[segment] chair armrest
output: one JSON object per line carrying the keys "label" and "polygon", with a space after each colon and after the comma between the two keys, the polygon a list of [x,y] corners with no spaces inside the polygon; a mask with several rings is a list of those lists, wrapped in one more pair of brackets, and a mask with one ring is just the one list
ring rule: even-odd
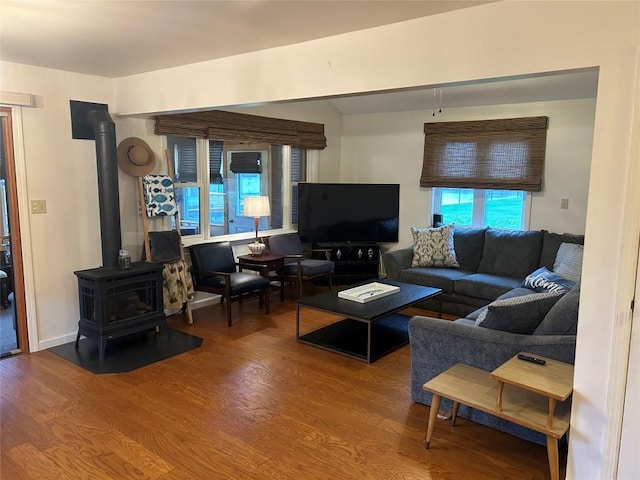
{"label": "chair armrest", "polygon": [[383,255],[383,262],[387,277],[392,280],[400,280],[400,273],[403,269],[410,268],[413,257],[413,246],[382,253]]}
{"label": "chair armrest", "polygon": [[330,248],[313,248],[311,249],[305,249],[304,252],[309,253],[324,253],[326,260],[330,260],[331,259],[331,255],[332,249]]}
{"label": "chair armrest", "polygon": [[229,278],[231,274],[227,272],[211,271],[207,271],[201,270],[193,273],[202,276],[202,278],[218,276],[223,276],[227,278]]}
{"label": "chair armrest", "polygon": [[284,255],[285,259],[293,259],[297,260],[297,261],[298,266],[301,262],[301,261],[305,259],[304,255],[300,254],[287,254],[289,255]]}

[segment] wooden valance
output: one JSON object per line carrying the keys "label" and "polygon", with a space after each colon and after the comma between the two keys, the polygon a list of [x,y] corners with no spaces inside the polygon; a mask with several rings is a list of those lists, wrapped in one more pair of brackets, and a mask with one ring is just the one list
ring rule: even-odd
{"label": "wooden valance", "polygon": [[326,149],[326,141],[323,124],[258,116],[217,110],[199,112],[156,116],[155,131],[156,135],[169,135],[200,138],[204,138],[241,143],[266,143],[276,145],[288,145],[299,148],[310,149]]}

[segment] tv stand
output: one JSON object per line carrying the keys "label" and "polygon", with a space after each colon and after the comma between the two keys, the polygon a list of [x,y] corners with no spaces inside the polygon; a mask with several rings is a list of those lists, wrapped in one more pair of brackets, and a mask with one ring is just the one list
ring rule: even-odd
{"label": "tv stand", "polygon": [[[374,242],[328,242],[324,243],[314,243],[313,248],[328,250],[331,259],[335,264],[335,269],[333,277],[333,283],[341,285],[356,283],[370,279],[377,279],[379,275],[380,251],[378,244]],[[321,252],[313,252],[313,258],[322,259],[326,259],[325,253]]]}

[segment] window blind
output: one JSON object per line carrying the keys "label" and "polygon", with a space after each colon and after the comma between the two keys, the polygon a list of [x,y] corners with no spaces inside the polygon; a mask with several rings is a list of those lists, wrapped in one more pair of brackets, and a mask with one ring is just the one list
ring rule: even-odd
{"label": "window blind", "polygon": [[178,183],[193,183],[197,182],[197,170],[196,147],[194,139],[173,137],[167,139],[167,146],[170,151],[174,160],[175,180]]}
{"label": "window blind", "polygon": [[548,116],[474,121],[428,123],[424,124],[424,156],[420,182],[420,187],[438,187],[541,191],[546,145],[546,137]]}
{"label": "window blind", "polygon": [[306,149],[326,149],[326,141],[323,124],[258,116],[217,110],[199,112],[156,116],[155,131],[156,135],[170,135],[187,137],[206,138],[217,140],[230,141],[237,143],[259,143],[284,144]]}
{"label": "window blind", "polygon": [[234,173],[261,173],[261,152],[233,152],[231,155],[231,162],[229,168]]}
{"label": "window blind", "polygon": [[283,224],[283,215],[282,182],[283,161],[282,160],[282,145],[271,145],[271,165],[270,192],[271,212],[270,225],[272,229],[282,228]]}
{"label": "window blind", "polygon": [[222,180],[221,169],[223,158],[223,149],[224,143],[220,141],[209,141],[209,180],[211,184],[221,184],[224,182]]}

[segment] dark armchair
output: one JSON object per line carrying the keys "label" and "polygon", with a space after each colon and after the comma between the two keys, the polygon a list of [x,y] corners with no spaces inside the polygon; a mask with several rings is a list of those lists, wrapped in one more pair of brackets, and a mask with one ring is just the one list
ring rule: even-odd
{"label": "dark armchair", "polygon": [[263,276],[256,275],[251,273],[238,272],[232,248],[230,242],[219,242],[217,243],[203,243],[189,246],[195,284],[195,290],[215,293],[222,296],[222,303],[226,302],[226,314],[228,326],[232,326],[231,309],[231,302],[236,301],[241,301],[247,297],[259,296],[259,304],[261,308],[264,301],[265,313],[269,314],[269,280]]}
{"label": "dark armchair", "polygon": [[[332,288],[332,278],[335,267],[335,263],[330,260],[313,259],[305,257],[305,252],[299,236],[295,233],[286,234],[271,236],[268,241],[270,252],[276,254],[285,256],[285,266],[284,275],[285,281],[291,281],[295,283],[298,296],[302,296],[302,282],[323,277],[328,277],[329,290]],[[317,250],[325,252],[325,250]]]}

